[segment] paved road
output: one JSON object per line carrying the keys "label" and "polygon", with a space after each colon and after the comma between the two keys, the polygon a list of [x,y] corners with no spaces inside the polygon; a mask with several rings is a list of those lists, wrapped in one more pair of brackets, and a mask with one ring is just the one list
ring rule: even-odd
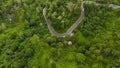
{"label": "paved road", "polygon": [[[105,4],[98,3],[91,1],[83,1],[81,4],[81,10],[82,8],[81,14],[79,18],[77,20],[67,31],[63,33],[59,33],[55,31],[53,27],[52,28],[51,23],[49,19],[47,19],[46,14],[46,12],[47,8],[44,8],[43,10],[43,14],[46,22],[49,30],[51,34],[52,33],[54,36],[61,37],[65,37],[66,35],[70,35],[75,28],[80,24],[83,19],[85,15],[84,7],[84,3],[93,3],[97,5],[107,5]],[[112,4],[109,4],[108,6],[116,9],[119,8],[120,8],[120,6]]]}

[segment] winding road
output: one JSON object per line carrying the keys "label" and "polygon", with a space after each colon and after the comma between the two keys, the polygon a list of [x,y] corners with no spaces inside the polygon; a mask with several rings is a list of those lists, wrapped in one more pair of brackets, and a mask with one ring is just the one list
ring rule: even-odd
{"label": "winding road", "polygon": [[[96,5],[107,5],[105,4],[98,3],[91,1],[84,1],[81,3],[81,7],[82,11],[81,9],[81,14],[79,18],[77,20],[67,31],[63,33],[59,33],[55,31],[55,30],[52,26],[50,20],[51,19],[47,19],[46,14],[46,12],[47,8],[44,8],[43,10],[43,14],[46,22],[49,30],[51,34],[55,35],[53,36],[61,37],[65,37],[66,35],[70,35],[75,28],[80,24],[83,19],[85,15],[84,7],[84,3],[94,3]],[[113,4],[109,4],[108,6],[116,9],[119,8],[120,8],[120,6]]]}

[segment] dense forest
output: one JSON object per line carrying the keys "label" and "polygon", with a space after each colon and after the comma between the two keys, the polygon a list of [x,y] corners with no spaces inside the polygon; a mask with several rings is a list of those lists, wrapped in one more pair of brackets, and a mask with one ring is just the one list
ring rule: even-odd
{"label": "dense forest", "polygon": [[[57,37],[51,34],[47,26],[42,12],[44,7],[47,7],[48,10],[47,15],[48,18],[51,19],[51,23],[57,32],[63,33],[64,32],[77,20],[80,15],[81,11],[81,6],[80,8],[81,2],[84,0],[0,0],[0,68],[120,68],[120,7],[119,9],[115,9],[111,7],[100,5],[90,4],[86,4],[84,5],[85,11],[85,17],[82,21],[74,31],[72,36],[61,37]],[[113,4],[120,5],[120,0],[90,0],[106,4]],[[71,42],[71,44],[68,43]]]}

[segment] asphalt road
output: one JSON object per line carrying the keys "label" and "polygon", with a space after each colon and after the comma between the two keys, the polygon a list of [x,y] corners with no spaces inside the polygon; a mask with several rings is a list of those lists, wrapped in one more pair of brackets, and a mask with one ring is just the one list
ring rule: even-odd
{"label": "asphalt road", "polygon": [[[70,35],[75,28],[80,24],[83,19],[85,15],[84,7],[84,3],[93,3],[97,5],[106,5],[108,4],[95,3],[97,2],[89,1],[83,1],[81,4],[81,10],[82,8],[81,14],[79,18],[77,20],[67,31],[63,33],[59,33],[55,31],[53,27],[52,28],[51,23],[49,19],[48,18],[47,20],[46,13],[47,8],[44,8],[43,10],[43,14],[46,22],[49,30],[51,34],[55,35],[53,36],[61,37],[65,37],[66,35]],[[116,9],[120,8],[120,6],[113,4],[109,4],[108,6]]]}

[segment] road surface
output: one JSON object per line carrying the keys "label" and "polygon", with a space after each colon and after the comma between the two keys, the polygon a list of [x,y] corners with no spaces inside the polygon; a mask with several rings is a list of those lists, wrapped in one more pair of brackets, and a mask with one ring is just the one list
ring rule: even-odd
{"label": "road surface", "polygon": [[[49,30],[51,34],[55,35],[53,36],[61,37],[65,37],[66,35],[70,35],[75,28],[80,24],[83,19],[85,15],[84,7],[84,3],[94,3],[96,5],[106,5],[108,4],[95,3],[97,2],[89,1],[83,1],[81,4],[81,10],[82,8],[81,14],[79,18],[77,20],[67,31],[63,33],[59,33],[55,31],[55,30],[52,26],[50,20],[51,19],[47,19],[46,14],[46,12],[47,8],[44,8],[43,10],[43,14],[46,22]],[[119,8],[120,8],[120,6],[113,4],[109,4],[108,6],[116,9]]]}

